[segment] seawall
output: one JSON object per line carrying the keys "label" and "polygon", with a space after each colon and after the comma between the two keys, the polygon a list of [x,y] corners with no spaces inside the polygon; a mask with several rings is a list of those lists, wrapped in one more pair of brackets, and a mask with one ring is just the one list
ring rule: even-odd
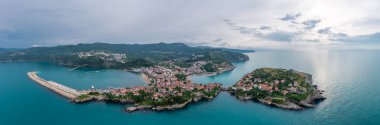
{"label": "seawall", "polygon": [[73,99],[81,95],[78,91],[74,89],[63,85],[52,81],[48,81],[43,79],[39,77],[38,77],[36,72],[28,72],[27,74],[29,78],[36,82],[37,83],[65,97],[71,99]]}

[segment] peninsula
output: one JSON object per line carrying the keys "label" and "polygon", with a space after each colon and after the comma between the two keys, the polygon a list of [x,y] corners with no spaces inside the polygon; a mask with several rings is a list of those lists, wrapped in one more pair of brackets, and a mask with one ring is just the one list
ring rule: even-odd
{"label": "peninsula", "polygon": [[93,101],[102,101],[111,103],[128,104],[132,104],[134,105],[129,107],[124,111],[132,112],[138,110],[155,110],[153,111],[172,110],[185,107],[188,103],[203,100],[210,100],[217,96],[218,93],[222,90],[222,86],[218,83],[198,84],[194,83],[186,77],[191,74],[198,73],[188,68],[182,68],[178,67],[173,69],[169,69],[164,67],[150,67],[148,68],[142,68],[141,72],[147,82],[148,86],[140,87],[126,88],[94,89],[84,90],[80,91],[73,89],[52,81],[45,80],[37,76],[36,72],[31,72],[27,73],[29,77],[36,82],[48,88],[65,97],[69,98],[72,103],[83,103]]}
{"label": "peninsula", "polygon": [[317,86],[312,84],[312,75],[305,73],[296,71],[291,69],[289,70],[284,69],[268,68],[262,68],[254,70],[254,71],[243,76],[236,84],[229,88],[229,92],[236,97],[241,100],[256,100],[262,103],[286,109],[297,110],[301,110],[307,107],[315,107],[315,102],[326,99],[322,95],[322,91],[317,88]]}

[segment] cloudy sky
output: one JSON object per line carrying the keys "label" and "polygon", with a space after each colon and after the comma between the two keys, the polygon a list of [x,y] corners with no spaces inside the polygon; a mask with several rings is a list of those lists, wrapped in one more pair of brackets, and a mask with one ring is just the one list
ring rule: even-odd
{"label": "cloudy sky", "polygon": [[165,42],[182,42],[191,45],[203,45],[219,47],[266,49],[290,49],[311,50],[348,49],[380,49],[380,1],[376,0],[267,0],[167,0],[45,0],[0,0],[0,47],[13,48],[40,46],[48,46],[68,44],[101,42],[114,43],[142,43]]}

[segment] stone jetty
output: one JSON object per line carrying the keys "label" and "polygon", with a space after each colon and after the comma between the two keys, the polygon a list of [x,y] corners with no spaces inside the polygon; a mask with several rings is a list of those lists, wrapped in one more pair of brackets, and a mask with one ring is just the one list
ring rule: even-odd
{"label": "stone jetty", "polygon": [[43,79],[39,77],[38,77],[36,72],[28,72],[27,74],[29,78],[36,82],[37,83],[65,97],[70,99],[74,99],[81,95],[82,93],[74,89],[63,85],[55,82],[53,81],[48,81]]}

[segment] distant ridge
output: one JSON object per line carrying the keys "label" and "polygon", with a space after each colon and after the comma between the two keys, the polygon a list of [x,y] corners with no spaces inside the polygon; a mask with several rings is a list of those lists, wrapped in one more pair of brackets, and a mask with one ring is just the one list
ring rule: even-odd
{"label": "distant ridge", "polygon": [[[220,49],[234,52],[243,53],[248,53],[257,52],[255,50],[247,49],[238,49],[228,48],[220,47],[222,48],[217,48],[215,49]],[[204,46],[197,46],[195,47],[202,48],[212,48],[214,47]]]}
{"label": "distant ridge", "polygon": [[207,66],[215,68],[220,64],[231,64],[231,62],[241,61],[245,61],[249,59],[249,57],[240,51],[230,49],[226,49],[207,47],[192,47],[182,43],[164,43],[143,44],[120,44],[98,43],[83,43],[75,45],[62,45],[50,47],[34,47],[21,50],[9,51],[0,53],[0,61],[43,61],[56,62],[64,65],[101,68],[109,68],[126,69],[158,65],[175,65],[183,67],[187,67],[192,65],[192,63],[199,61],[205,61],[212,64]]}
{"label": "distant ridge", "polygon": [[18,48],[0,48],[0,53],[3,52],[9,52],[22,50],[24,49]]}

